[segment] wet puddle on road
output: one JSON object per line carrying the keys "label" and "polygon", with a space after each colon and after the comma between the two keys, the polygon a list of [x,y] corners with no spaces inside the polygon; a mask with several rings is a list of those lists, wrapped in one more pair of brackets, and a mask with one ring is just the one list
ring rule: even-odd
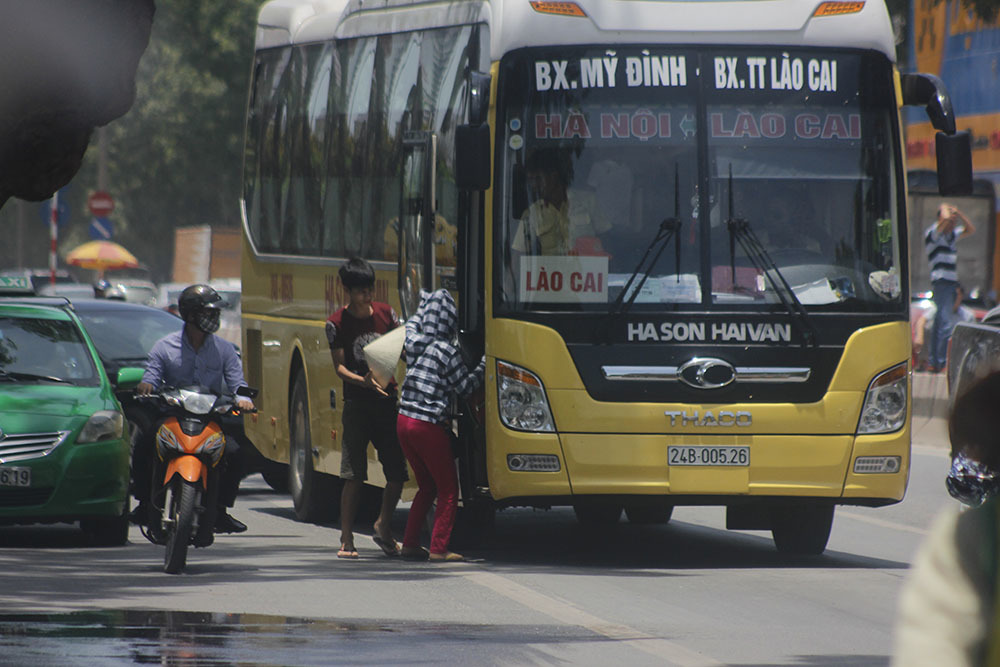
{"label": "wet puddle on road", "polygon": [[386,622],[364,621],[356,623],[252,614],[125,610],[110,610],[52,614],[0,614],[0,664],[116,665],[137,664],[181,665],[322,665],[365,662],[406,664],[443,661],[470,664],[489,662],[520,662],[527,658],[526,646],[571,642],[592,642],[600,639],[578,628],[563,628],[556,632],[550,627],[498,625],[435,624],[399,621]]}

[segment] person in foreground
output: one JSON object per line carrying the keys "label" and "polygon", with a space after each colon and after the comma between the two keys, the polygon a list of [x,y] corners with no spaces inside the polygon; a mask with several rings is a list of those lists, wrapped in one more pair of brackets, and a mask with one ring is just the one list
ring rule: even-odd
{"label": "person in foreground", "polygon": [[388,557],[399,556],[399,548],[392,534],[391,519],[400,498],[404,482],[408,479],[404,458],[396,436],[396,387],[393,381],[383,388],[374,377],[365,358],[364,346],[400,325],[396,314],[388,304],[373,300],[376,276],[373,267],[362,258],[352,258],[338,270],[340,279],[348,295],[349,304],[331,314],[325,326],[335,371],[343,382],[344,407],[342,416],[343,430],[340,477],[343,482],[341,497],[341,544],[337,558],[355,559],[359,557],[355,544],[353,529],[364,483],[367,479],[367,448],[369,441],[374,445],[386,479],[379,516],[374,524],[372,539]]}
{"label": "person in foreground", "polygon": [[[406,559],[448,562],[465,560],[461,555],[447,550],[456,516],[458,496],[458,482],[451,446],[450,432],[452,419],[450,409],[453,395],[468,395],[482,383],[485,367],[485,356],[473,371],[467,368],[454,341],[457,333],[457,308],[449,291],[442,289],[429,294],[423,293],[417,312],[407,321],[404,348],[407,371],[402,385],[397,430],[400,444],[418,483],[418,490],[412,502],[407,521],[401,555]],[[437,503],[429,553],[420,546],[420,533],[424,518],[436,495]]]}
{"label": "person in foreground", "polygon": [[937,518],[916,557],[900,598],[892,664],[899,666],[949,666],[1000,665],[1000,617],[996,608],[1000,562],[1000,445],[997,441],[1000,425],[997,408],[1000,403],[1000,372],[995,371],[972,386],[956,400],[949,421],[953,463],[945,482],[950,494],[968,507],[963,511],[957,506],[949,507]]}
{"label": "person in foreground", "polygon": [[[146,371],[136,390],[137,395],[148,395],[162,387],[206,386],[216,394],[235,394],[238,388],[247,386],[243,376],[241,362],[233,345],[227,341],[212,335],[219,329],[222,298],[212,287],[202,284],[187,286],[178,299],[179,312],[185,323],[180,331],[166,335],[154,344],[148,355]],[[227,436],[220,484],[219,503],[215,527],[216,533],[241,533],[248,527],[228,514],[227,508],[234,505],[243,471],[236,438]],[[135,480],[146,487],[135,491],[140,503],[132,514],[134,523],[143,523],[149,516],[150,479],[144,475],[136,475]],[[151,456],[154,432],[136,439],[136,455]],[[236,404],[243,410],[253,409],[253,401],[243,396],[236,396]]]}

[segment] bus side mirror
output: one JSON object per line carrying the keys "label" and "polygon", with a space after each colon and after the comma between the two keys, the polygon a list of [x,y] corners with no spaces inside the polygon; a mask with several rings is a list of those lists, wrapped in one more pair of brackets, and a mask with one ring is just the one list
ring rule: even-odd
{"label": "bus side mirror", "polygon": [[936,137],[937,172],[940,194],[946,196],[967,195],[972,194],[972,175],[971,138],[968,132],[956,132],[956,124],[953,105],[943,82],[934,75],[919,73],[901,75],[902,101],[904,105],[923,105],[933,127],[938,130]]}
{"label": "bus side mirror", "polygon": [[937,77],[930,74],[913,73],[901,75],[902,101],[904,105],[924,106],[927,114],[934,128],[949,135],[955,134],[956,129],[954,109],[949,95],[943,82]]}
{"label": "bus side mirror", "polygon": [[939,191],[942,196],[948,196],[971,195],[973,189],[972,174],[971,138],[967,130],[950,135],[946,135],[942,132],[938,132],[935,138]]}
{"label": "bus side mirror", "polygon": [[458,189],[473,191],[482,191],[488,189],[490,185],[491,168],[490,159],[490,127],[486,124],[478,125],[461,125],[456,127],[455,142],[455,181]]}
{"label": "bus side mirror", "polygon": [[486,123],[488,119],[489,102],[491,81],[491,76],[486,73],[473,71],[469,73],[469,109],[468,116],[470,125],[482,125]]}

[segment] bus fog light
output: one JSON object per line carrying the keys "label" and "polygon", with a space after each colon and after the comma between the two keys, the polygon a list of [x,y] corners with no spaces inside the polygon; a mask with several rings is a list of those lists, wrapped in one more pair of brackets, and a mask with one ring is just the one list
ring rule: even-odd
{"label": "bus fog light", "polygon": [[858,434],[886,433],[898,430],[905,424],[907,409],[908,376],[905,364],[901,364],[882,373],[875,378],[867,390],[857,430]]}
{"label": "bus fog light", "polygon": [[508,468],[513,471],[556,472],[560,471],[560,463],[558,457],[554,455],[534,454],[509,454],[507,457]]}
{"label": "bus fog light", "polygon": [[856,458],[854,465],[854,473],[859,474],[884,473],[896,473],[900,471],[901,467],[901,457],[897,456],[868,456]]}

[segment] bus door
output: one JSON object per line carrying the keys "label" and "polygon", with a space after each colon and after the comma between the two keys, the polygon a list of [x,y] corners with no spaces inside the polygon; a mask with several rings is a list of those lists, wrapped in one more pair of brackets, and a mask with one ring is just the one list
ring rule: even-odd
{"label": "bus door", "polygon": [[435,212],[435,173],[437,138],[434,132],[412,132],[405,135],[403,143],[404,153],[401,173],[400,234],[398,272],[398,284],[400,304],[404,319],[413,315],[419,305],[421,289],[432,290],[434,286],[435,266],[433,239]]}

